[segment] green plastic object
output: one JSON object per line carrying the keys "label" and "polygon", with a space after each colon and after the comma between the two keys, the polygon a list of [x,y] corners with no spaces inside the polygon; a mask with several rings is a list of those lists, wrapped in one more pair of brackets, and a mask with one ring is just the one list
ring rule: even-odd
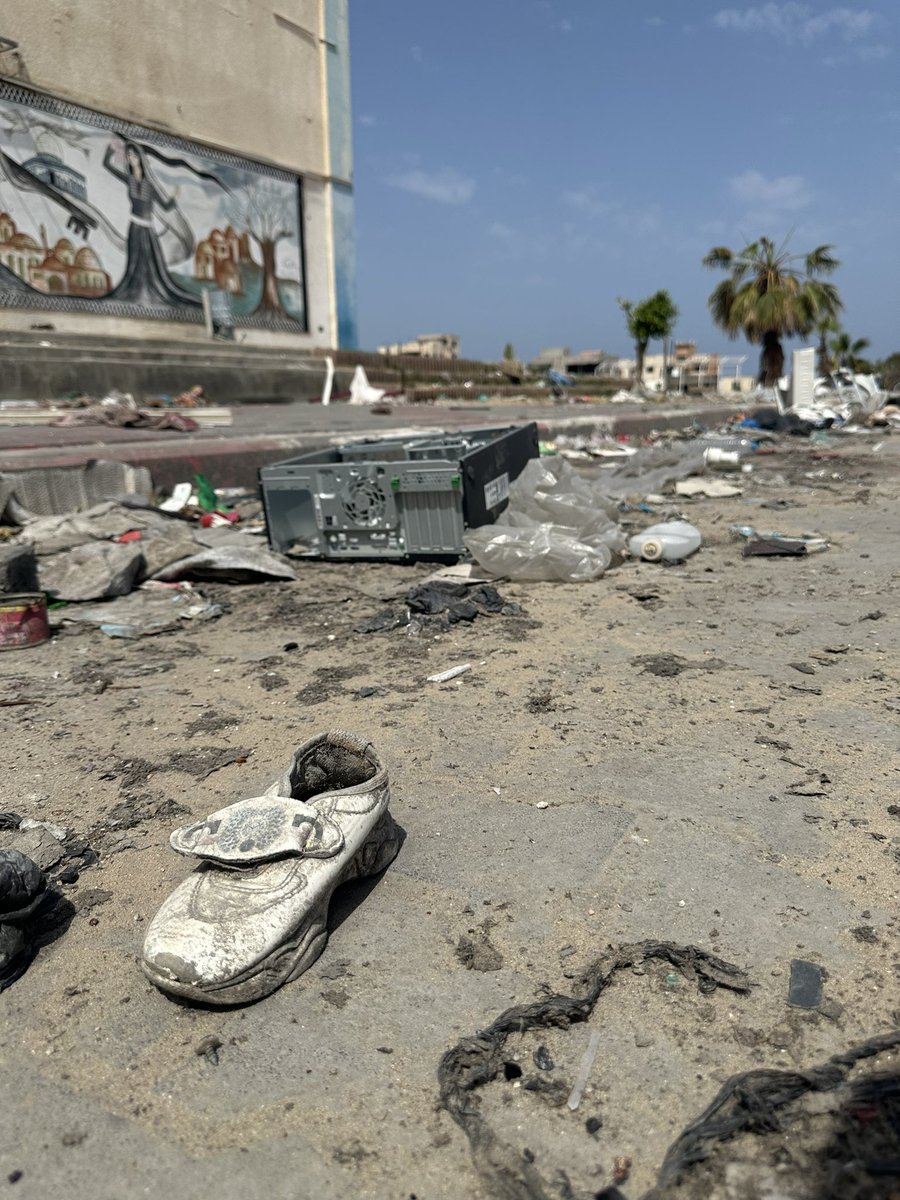
{"label": "green plastic object", "polygon": [[199,506],[205,511],[210,512],[218,511],[219,505],[215,490],[209,480],[203,475],[199,473],[195,475],[195,484]]}

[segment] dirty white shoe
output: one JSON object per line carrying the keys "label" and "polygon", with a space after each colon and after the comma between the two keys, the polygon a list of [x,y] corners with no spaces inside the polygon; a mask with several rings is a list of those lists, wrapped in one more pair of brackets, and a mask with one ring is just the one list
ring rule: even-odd
{"label": "dirty white shoe", "polygon": [[170,895],[151,922],[144,942],[142,967],[152,982],[163,990],[207,1004],[236,1004],[258,999],[300,975],[319,956],[327,940],[327,913],[332,892],[346,880],[378,873],[392,861],[400,846],[400,834],[389,812],[388,774],[370,743],[344,731],[332,731],[308,741],[295,752],[288,772],[261,797],[241,801],[171,835],[171,845],[180,853],[201,858],[201,865]]}

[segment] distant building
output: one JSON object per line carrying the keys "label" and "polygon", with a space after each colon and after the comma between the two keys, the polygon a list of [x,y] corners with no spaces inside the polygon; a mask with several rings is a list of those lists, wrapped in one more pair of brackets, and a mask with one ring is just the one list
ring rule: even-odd
{"label": "distant building", "polygon": [[545,373],[550,369],[566,374],[566,363],[572,355],[571,347],[551,347],[542,349],[539,353],[529,364],[530,369],[536,373]]}
{"label": "distant building", "polygon": [[696,342],[692,341],[675,342],[673,353],[668,363],[668,389],[675,391],[699,391],[716,390],[719,382],[720,359],[717,353],[698,353]]}
{"label": "distant building", "polygon": [[622,380],[629,380],[633,379],[636,369],[636,360],[632,358],[615,358],[610,362],[608,372],[609,377]]}
{"label": "distant building", "polygon": [[565,360],[563,373],[570,376],[609,377],[613,372],[613,367],[617,360],[602,350],[587,350],[568,356]]}
{"label": "distant building", "polygon": [[409,342],[378,346],[378,352],[383,355],[425,357],[436,358],[459,359],[460,340],[459,336],[450,334],[423,334]]}
{"label": "distant building", "polygon": [[554,370],[571,377],[627,378],[634,372],[634,360],[622,360],[600,349],[588,350],[573,353],[569,347],[550,347],[541,350],[529,365],[532,372],[538,374],[545,374],[547,370]]}

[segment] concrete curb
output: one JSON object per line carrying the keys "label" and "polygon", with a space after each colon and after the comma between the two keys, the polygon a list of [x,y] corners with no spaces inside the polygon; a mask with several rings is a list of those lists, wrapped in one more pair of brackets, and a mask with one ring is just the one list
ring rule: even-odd
{"label": "concrete curb", "polygon": [[[713,405],[705,402],[670,410],[629,408],[618,411],[593,412],[577,416],[556,417],[543,412],[530,417],[520,409],[506,415],[499,406],[488,414],[455,409],[396,411],[392,422],[351,429],[244,431],[204,430],[196,433],[163,435],[122,430],[77,430],[77,434],[95,433],[94,440],[74,440],[75,431],[38,428],[20,432],[19,445],[0,449],[0,471],[80,466],[99,458],[118,460],[149,468],[157,486],[168,488],[200,471],[222,486],[255,487],[259,467],[318,447],[408,432],[414,434],[448,429],[487,427],[537,420],[543,441],[563,435],[602,433],[611,436],[644,436],[652,430],[686,428],[695,422],[716,427],[741,407],[729,404]],[[430,419],[418,423],[409,419],[427,413]],[[439,412],[447,418],[443,423],[435,419]]]}

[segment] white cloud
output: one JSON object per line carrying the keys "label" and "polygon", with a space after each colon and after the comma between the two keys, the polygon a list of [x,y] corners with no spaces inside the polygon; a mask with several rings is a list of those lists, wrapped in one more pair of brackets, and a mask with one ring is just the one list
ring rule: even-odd
{"label": "white cloud", "polygon": [[384,181],[390,186],[443,204],[460,205],[468,203],[472,198],[476,189],[476,181],[461,174],[453,168],[445,167],[435,171],[412,169],[390,177]]}
{"label": "white cloud", "polygon": [[604,220],[609,229],[615,228],[628,235],[648,235],[659,231],[661,217],[659,206],[654,204],[637,207],[604,197],[599,188],[593,185],[587,185],[571,189],[562,193],[562,201],[566,206],[582,216],[591,220]]}
{"label": "white cloud", "polygon": [[599,195],[597,188],[590,186],[570,189],[562,193],[563,204],[583,214],[594,218],[598,218],[606,215],[610,212],[613,206]]}
{"label": "white cloud", "polygon": [[768,178],[756,169],[729,178],[728,186],[731,193],[740,203],[755,211],[777,214],[795,212],[807,206],[812,201],[808,187],[801,175],[790,175]]}
{"label": "white cloud", "polygon": [[572,32],[574,28],[573,23],[569,20],[565,19],[560,22],[559,27],[560,31],[564,33],[568,33]]}
{"label": "white cloud", "polygon": [[871,10],[838,6],[817,12],[809,5],[790,0],[786,3],[767,3],[757,7],[721,9],[713,17],[713,23],[720,29],[743,33],[759,33],[768,34],[790,43],[809,44],[822,37],[839,38],[846,42],[854,42],[872,35],[879,23],[879,15]]}
{"label": "white cloud", "polygon": [[359,124],[364,127],[373,127],[378,123],[375,115],[365,113],[360,115],[359,120]]}
{"label": "white cloud", "polygon": [[663,26],[664,22],[663,18],[657,15],[655,15],[644,18],[644,24],[649,27],[657,28]]}
{"label": "white cloud", "polygon": [[893,53],[890,47],[880,43],[861,46],[857,49],[857,54],[860,59],[864,61],[880,61],[890,56]]}
{"label": "white cloud", "polygon": [[515,240],[517,236],[516,231],[511,227],[501,222],[494,222],[489,226],[487,231],[489,236],[499,241],[509,243]]}
{"label": "white cloud", "polygon": [[410,49],[410,56],[415,63],[420,64],[424,63],[424,54],[422,46],[417,44],[413,44]]}

